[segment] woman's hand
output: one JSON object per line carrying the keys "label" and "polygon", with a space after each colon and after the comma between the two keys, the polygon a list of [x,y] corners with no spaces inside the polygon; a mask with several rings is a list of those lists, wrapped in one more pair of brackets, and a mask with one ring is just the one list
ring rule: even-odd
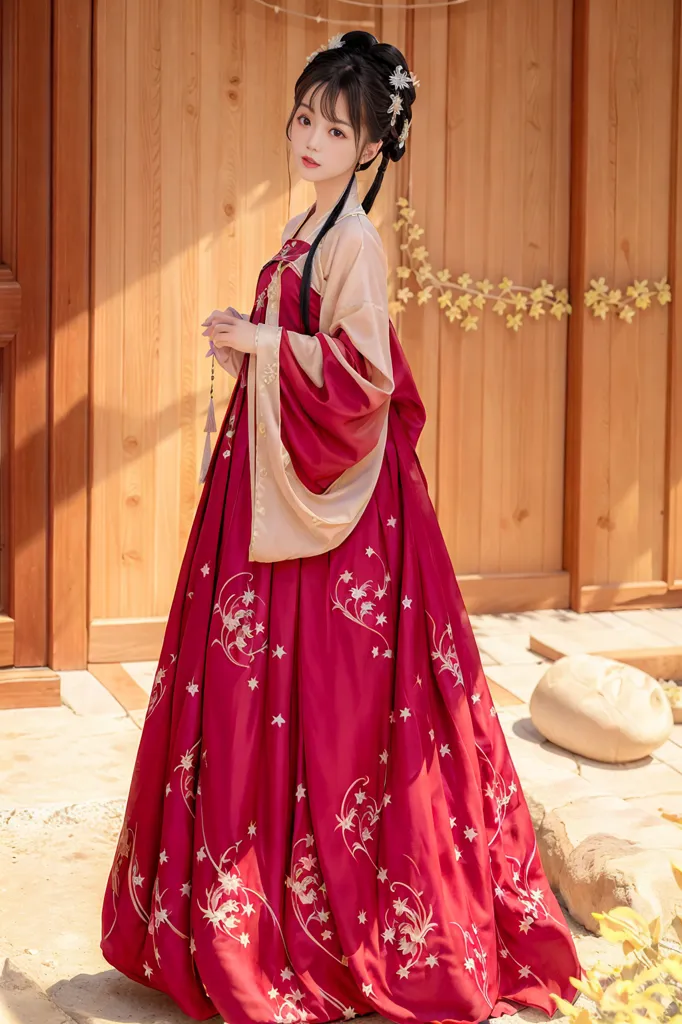
{"label": "woman's hand", "polygon": [[255,352],[256,346],[256,326],[243,318],[237,311],[230,307],[225,312],[215,310],[202,325],[207,327],[203,334],[208,337],[215,348],[230,348],[243,353],[251,354]]}

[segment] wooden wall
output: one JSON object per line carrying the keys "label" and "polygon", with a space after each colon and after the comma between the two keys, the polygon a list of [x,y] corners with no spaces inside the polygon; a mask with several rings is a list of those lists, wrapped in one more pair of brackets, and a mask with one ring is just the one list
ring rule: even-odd
{"label": "wooden wall", "polygon": [[[391,167],[373,215],[395,265],[394,201],[408,194],[435,267],[534,285],[543,277],[571,289],[576,312],[569,326],[548,318],[515,334],[488,311],[479,332],[465,335],[432,304],[406,311],[398,327],[430,416],[420,451],[446,539],[472,611],[545,606],[608,607],[621,601],[644,600],[682,603],[672,587],[682,576],[682,444],[678,419],[682,389],[676,312],[648,310],[634,327],[592,320],[581,307],[582,293],[594,274],[623,287],[639,275],[651,279],[676,273],[679,56],[680,0],[470,0],[449,9],[375,11],[376,20],[354,22],[401,46],[421,81],[407,159]],[[98,0],[94,28],[94,98],[91,487],[89,553],[90,660],[154,656],[196,503],[209,375],[199,323],[215,307],[250,308],[258,269],[277,247],[285,219],[313,201],[308,185],[289,181],[284,127],[295,80],[308,54],[340,27],[276,14],[250,0]],[[344,19],[354,10],[341,2],[298,0],[297,9]],[[231,382],[219,376],[219,410],[224,409]]]}

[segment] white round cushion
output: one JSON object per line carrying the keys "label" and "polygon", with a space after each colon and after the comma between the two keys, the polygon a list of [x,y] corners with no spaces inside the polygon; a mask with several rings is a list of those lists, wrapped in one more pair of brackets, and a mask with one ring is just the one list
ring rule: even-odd
{"label": "white round cushion", "polygon": [[566,657],[554,663],[544,675],[532,695],[530,703],[530,713],[534,725],[548,740],[572,752],[601,762],[622,763],[643,758],[663,744],[669,737],[673,728],[673,716],[670,704],[660,684],[653,678],[640,670],[606,658],[585,654]]}

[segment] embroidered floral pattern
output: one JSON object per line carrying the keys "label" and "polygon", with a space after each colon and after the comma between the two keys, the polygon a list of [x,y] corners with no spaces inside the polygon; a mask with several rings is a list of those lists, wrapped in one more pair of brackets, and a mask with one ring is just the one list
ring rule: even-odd
{"label": "embroidered floral pattern", "polygon": [[476,925],[472,923],[469,928],[465,929],[456,921],[449,922],[456,927],[462,935],[465,952],[463,963],[464,969],[472,976],[479,991],[487,1003],[491,1005],[488,989],[489,985],[487,962],[487,954],[482,944]]}
{"label": "embroidered floral pattern", "polygon": [[382,631],[389,621],[385,612],[376,610],[381,601],[386,597],[391,578],[380,555],[370,545],[365,553],[368,558],[376,558],[381,564],[383,579],[380,583],[370,579],[360,582],[360,575],[347,570],[339,576],[334,591],[331,596],[333,609],[341,612],[347,618],[378,636],[383,646],[383,651],[377,646],[372,649],[372,654],[376,659],[381,653],[384,658],[393,658],[393,653],[389,641]]}
{"label": "embroidered floral pattern", "polygon": [[[256,621],[256,608],[260,605],[265,606],[265,602],[249,587],[253,580],[253,573],[242,572],[230,577],[221,588],[213,613],[220,615],[222,623],[220,637],[213,640],[213,645],[219,644],[230,661],[237,666],[246,667],[252,663],[257,655],[265,651],[268,645],[263,621]],[[246,588],[240,593],[236,593],[239,588],[237,582],[246,576]]]}
{"label": "embroidered floral pattern", "polygon": [[170,657],[170,663],[168,668],[158,667],[150,696],[150,699],[145,718],[145,721],[150,718],[166,692],[167,686],[165,678],[168,673],[172,668],[176,661],[176,657],[173,653]]}
{"label": "embroidered floral pattern", "polygon": [[185,806],[193,817],[195,813],[194,806],[196,798],[195,789],[196,768],[199,760],[199,753],[200,741],[197,741],[192,748],[185,753],[181,758],[179,763],[173,771],[180,772],[180,789]]}
{"label": "embroidered floral pattern", "polygon": [[427,613],[432,625],[432,632],[433,648],[431,655],[434,663],[439,663],[439,672],[449,672],[454,678],[454,682],[456,686],[464,685],[463,677],[453,638],[452,625],[448,622],[439,639],[437,639],[437,627],[434,619]]}
{"label": "embroidered floral pattern", "polygon": [[313,835],[310,833],[293,844],[292,855],[291,873],[286,879],[286,884],[291,893],[292,903],[296,917],[304,932],[309,939],[340,963],[342,962],[337,940],[334,950],[328,947],[335,936],[335,926],[328,905],[326,890],[321,874]]}
{"label": "embroidered floral pattern", "polygon": [[359,851],[364,852],[373,864],[377,866],[367,844],[372,841],[380,817],[382,805],[368,795],[365,788],[370,779],[366,776],[357,780],[349,786],[344,796],[340,814],[337,814],[337,830],[341,829],[345,845],[354,858]]}
{"label": "embroidered floral pattern", "polygon": [[422,899],[422,893],[417,891],[406,883],[398,881],[390,883],[390,892],[403,894],[395,898],[392,905],[393,913],[386,911],[384,917],[385,928],[382,934],[384,942],[393,946],[397,942],[396,952],[400,955],[403,961],[396,971],[398,976],[405,979],[409,977],[410,969],[419,962],[427,947],[426,936],[438,926],[433,920],[433,911],[431,905],[427,909]]}

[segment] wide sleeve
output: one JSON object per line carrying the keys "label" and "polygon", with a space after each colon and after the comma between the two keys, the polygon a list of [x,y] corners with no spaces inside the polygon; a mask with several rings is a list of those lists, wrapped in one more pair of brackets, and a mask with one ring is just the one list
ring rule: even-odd
{"label": "wide sleeve", "polygon": [[[367,505],[380,471],[384,451],[390,398],[393,390],[386,276],[386,260],[381,240],[365,214],[345,217],[322,243],[314,297],[319,304],[319,330],[311,336],[280,326],[281,293],[276,285],[269,301],[266,322],[258,326],[256,352],[249,365],[253,417],[251,445],[254,507],[252,554],[255,560],[274,560],[331,550],[348,535]],[[279,526],[283,513],[289,522]]]}

